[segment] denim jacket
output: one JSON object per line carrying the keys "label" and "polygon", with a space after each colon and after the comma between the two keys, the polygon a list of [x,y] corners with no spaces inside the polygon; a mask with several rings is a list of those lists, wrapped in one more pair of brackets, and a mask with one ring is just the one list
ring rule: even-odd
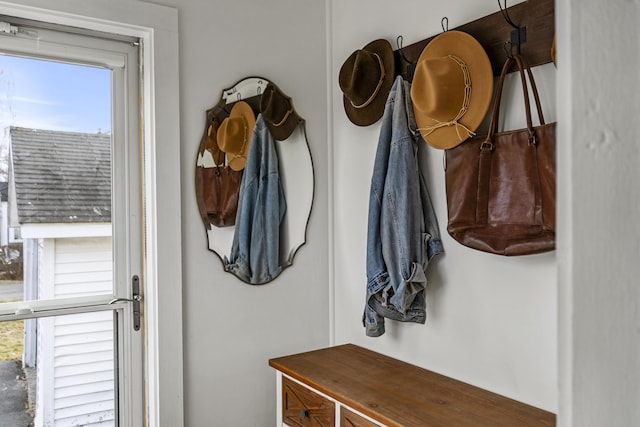
{"label": "denim jacket", "polygon": [[417,130],[410,95],[410,84],[398,76],[395,81],[388,97],[383,116],[371,184],[368,219],[367,254],[366,264],[367,278],[366,303],[363,318],[367,336],[377,337],[385,333],[384,318],[409,322],[424,323],[426,316],[425,288],[427,282],[425,273],[429,260],[435,255],[443,252],[437,220],[423,176],[419,168],[417,156],[418,144],[422,141]]}
{"label": "denim jacket", "polygon": [[275,278],[282,270],[279,253],[280,243],[280,225],[286,210],[286,203],[279,172],[279,162],[274,140],[261,114],[258,114],[255,126],[247,155],[247,159],[240,188],[234,237],[229,259],[224,259],[225,270],[232,272],[242,280],[251,284],[263,284]]}

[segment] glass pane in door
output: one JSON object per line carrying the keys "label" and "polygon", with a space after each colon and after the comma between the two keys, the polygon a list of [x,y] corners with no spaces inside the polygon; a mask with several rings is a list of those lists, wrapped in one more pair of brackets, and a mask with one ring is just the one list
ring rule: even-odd
{"label": "glass pane in door", "polygon": [[109,310],[96,312],[14,321],[0,322],[0,388],[2,395],[0,402],[0,426],[26,427],[31,426],[116,426],[114,326],[114,312]]}
{"label": "glass pane in door", "polygon": [[[65,299],[72,311],[76,300],[103,295],[107,301],[114,296],[114,263],[112,231],[112,153],[111,114],[112,70],[104,68],[0,54],[0,126],[3,130],[0,154],[0,191],[4,188],[0,226],[0,303],[22,301],[44,302]],[[114,309],[13,321],[0,321],[0,390],[10,390],[0,398],[0,426],[117,426],[117,368]]]}
{"label": "glass pane in door", "polygon": [[2,246],[7,263],[21,262],[24,270],[22,299],[27,300],[41,300],[105,294],[113,295],[113,266],[111,212],[112,208],[111,71],[105,68],[4,55],[0,59],[0,125],[4,128],[0,176],[6,176],[6,221],[1,228]]}

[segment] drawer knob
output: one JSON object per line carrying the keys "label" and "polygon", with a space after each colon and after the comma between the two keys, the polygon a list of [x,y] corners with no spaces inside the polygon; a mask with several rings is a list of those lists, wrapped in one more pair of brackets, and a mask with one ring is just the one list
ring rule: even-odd
{"label": "drawer knob", "polygon": [[307,410],[301,410],[300,413],[300,418],[301,420],[307,418],[309,415],[309,411]]}

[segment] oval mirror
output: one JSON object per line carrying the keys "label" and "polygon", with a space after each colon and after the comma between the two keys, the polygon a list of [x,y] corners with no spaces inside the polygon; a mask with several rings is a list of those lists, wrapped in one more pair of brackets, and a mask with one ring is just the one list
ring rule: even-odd
{"label": "oval mirror", "polygon": [[[306,241],[306,231],[314,196],[314,170],[306,135],[304,120],[295,113],[293,102],[272,83],[261,77],[250,77],[240,81],[230,88],[224,90],[218,103],[206,112],[206,122],[196,161],[196,198],[206,232],[209,250],[217,254],[226,270],[245,282],[252,284],[263,284],[275,279],[284,269],[292,265],[296,252]],[[263,209],[264,205],[253,191],[249,191],[248,176],[255,176],[256,156],[268,149],[275,153],[279,186],[279,193],[284,200],[281,204],[282,215],[264,230],[256,230],[255,225],[247,225],[247,215],[254,215],[252,211]],[[229,150],[218,136],[222,127],[231,135],[231,125],[223,124],[239,101],[248,104],[256,119],[255,130],[252,135],[246,155],[246,170],[230,163]],[[267,116],[272,113],[270,104],[265,108],[263,97],[266,91],[270,94],[275,90],[285,100],[289,102],[279,123],[270,122]],[[239,188],[236,193],[239,220],[236,225],[235,212],[223,219],[211,209],[211,204],[223,205],[227,202],[233,203],[233,192],[227,190],[238,184],[235,180],[239,181]],[[285,134],[274,132],[260,133],[259,129],[277,129],[272,127],[295,119]],[[251,247],[257,240],[268,240],[273,247],[266,250],[257,250]],[[239,269],[237,259],[258,253],[260,259],[247,260]],[[246,233],[264,233],[269,239],[247,238]],[[220,182],[221,172],[230,174]],[[266,273],[261,266],[270,265]],[[269,111],[261,111],[267,107]],[[262,221],[265,225],[270,221]]]}

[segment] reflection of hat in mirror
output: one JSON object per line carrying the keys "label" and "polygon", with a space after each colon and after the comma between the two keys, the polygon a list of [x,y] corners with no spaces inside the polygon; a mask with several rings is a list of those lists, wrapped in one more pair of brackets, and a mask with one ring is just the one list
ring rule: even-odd
{"label": "reflection of hat in mirror", "polygon": [[422,136],[427,143],[435,148],[442,149],[452,148],[469,138],[481,123],[485,116],[492,98],[493,88],[493,73],[490,61],[483,47],[477,40],[467,33],[452,30],[441,34],[432,40],[423,50],[417,63],[411,89],[411,97],[417,124]]}
{"label": "reflection of hat in mirror", "polygon": [[206,151],[210,154],[215,165],[221,165],[224,161],[224,153],[220,149],[217,142],[217,132],[219,127],[219,123],[215,119],[211,119],[211,121],[206,131],[205,137],[205,144],[203,148],[201,155],[205,155]]}
{"label": "reflection of hat in mirror", "polygon": [[270,82],[261,97],[260,110],[274,139],[281,141],[288,139],[301,119],[295,111],[290,97],[281,92],[279,88]]}
{"label": "reflection of hat in mirror", "polygon": [[243,169],[246,163],[246,159],[249,148],[252,135],[256,120],[252,109],[245,101],[239,101],[234,104],[231,110],[229,117],[224,119],[217,132],[217,143],[220,149],[227,154],[228,162],[230,168],[237,171]]}

